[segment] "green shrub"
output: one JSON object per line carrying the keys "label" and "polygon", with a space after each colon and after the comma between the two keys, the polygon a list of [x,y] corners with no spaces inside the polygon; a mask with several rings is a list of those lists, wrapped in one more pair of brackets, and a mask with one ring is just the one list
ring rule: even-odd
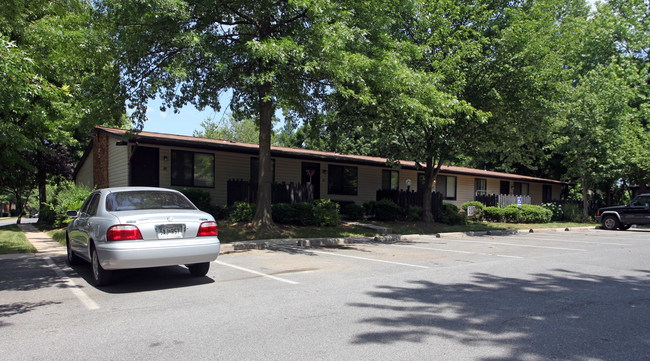
{"label": "green shrub", "polygon": [[394,221],[399,217],[400,211],[398,205],[393,202],[389,200],[380,200],[375,203],[375,218],[380,221]]}
{"label": "green shrub", "polygon": [[406,217],[407,221],[413,222],[422,220],[423,214],[423,208],[418,206],[410,206],[407,213]]}
{"label": "green shrub", "polygon": [[276,204],[272,204],[272,217],[274,221],[278,223],[294,223],[297,219],[294,207],[288,203],[278,203]]}
{"label": "green shrub", "polygon": [[440,217],[440,222],[450,225],[458,225],[465,224],[467,220],[465,214],[461,213],[458,207],[452,204],[447,203],[443,203],[441,212]]}
{"label": "green shrub", "polygon": [[541,206],[537,205],[523,204],[521,207],[520,222],[525,223],[550,223],[552,216],[552,211],[549,210]]}
{"label": "green shrub", "polygon": [[551,203],[545,203],[540,206],[544,207],[552,212],[551,221],[560,221],[564,220],[564,214],[563,207],[561,204],[553,202],[549,202]]}
{"label": "green shrub", "polygon": [[52,203],[47,204],[46,210],[39,215],[39,222],[45,225],[57,227],[65,227],[71,220],[66,214],[68,210],[79,210],[81,207],[85,199],[91,194],[93,190],[84,186],[78,186],[72,182],[64,182],[54,187],[53,194]]}
{"label": "green shrub", "polygon": [[299,224],[307,226],[316,224],[314,219],[313,206],[311,203],[303,202],[299,202],[301,203],[296,203],[291,205],[292,208],[295,215],[296,220]]}
{"label": "green shrub", "polygon": [[365,208],[363,206],[359,205],[352,203],[354,204],[348,204],[342,208],[342,213],[347,216],[347,218],[353,221],[363,220],[365,212]]}
{"label": "green shrub", "polygon": [[504,215],[504,221],[510,223],[519,223],[520,213],[520,209],[515,205],[510,205],[503,209]]}
{"label": "green shrub", "polygon": [[315,224],[321,227],[326,226],[336,226],[340,223],[339,204],[335,203],[328,199],[320,199],[315,201],[314,200],[313,213]]}
{"label": "green shrub", "polygon": [[179,191],[184,194],[197,208],[203,211],[210,213],[212,213],[208,211],[211,209],[211,197],[209,192],[205,190],[201,189],[191,188],[184,188]]}
{"label": "green shrub", "polygon": [[567,203],[563,205],[563,220],[571,222],[583,222],[584,218],[582,212],[582,208],[578,204],[572,203]]}
{"label": "green shrub", "polygon": [[229,216],[228,207],[216,205],[211,205],[205,210],[204,211],[212,215],[215,219],[216,220],[223,219],[227,219]]}
{"label": "green shrub", "polygon": [[462,204],[462,208],[465,214],[467,214],[467,209],[471,206],[475,207],[475,209],[474,213],[470,218],[475,221],[481,220],[483,216],[482,215],[482,211],[485,207],[481,202],[477,201],[469,201],[471,202],[466,202]]}
{"label": "green shrub", "polygon": [[363,206],[365,210],[365,214],[370,217],[374,217],[375,215],[376,203],[378,202],[374,201],[367,201],[363,203]]}
{"label": "green shrub", "polygon": [[255,212],[255,207],[249,203],[245,202],[236,202],[233,206],[230,212],[230,217],[231,221],[236,222],[249,222],[253,219]]}
{"label": "green shrub", "polygon": [[490,222],[503,222],[504,220],[505,214],[505,210],[502,208],[492,206],[483,208],[482,213],[483,219]]}

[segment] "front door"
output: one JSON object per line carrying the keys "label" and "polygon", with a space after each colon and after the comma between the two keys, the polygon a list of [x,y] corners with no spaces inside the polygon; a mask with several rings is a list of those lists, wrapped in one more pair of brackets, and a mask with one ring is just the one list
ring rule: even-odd
{"label": "front door", "polygon": [[159,187],[159,148],[136,146],[133,150],[130,162],[131,178],[130,186],[148,186]]}
{"label": "front door", "polygon": [[504,194],[506,195],[510,194],[510,182],[508,181],[500,181],[500,194]]}
{"label": "front door", "polygon": [[302,162],[302,184],[306,184],[311,183],[313,187],[313,193],[314,199],[320,199],[320,163]]}

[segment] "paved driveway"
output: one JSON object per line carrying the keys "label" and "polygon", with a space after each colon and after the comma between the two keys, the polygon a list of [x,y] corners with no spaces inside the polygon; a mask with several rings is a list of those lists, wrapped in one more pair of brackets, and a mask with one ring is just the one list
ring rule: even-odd
{"label": "paved driveway", "polygon": [[401,242],[357,244],[335,249],[309,249],[287,246],[261,251],[235,252],[221,255],[205,278],[191,278],[182,266],[119,272],[118,284],[99,290],[88,284],[90,266],[65,267],[63,255],[0,258],[0,346],[6,359],[162,359],[303,360],[307,359],[412,360],[434,359],[461,360],[648,360],[650,333],[650,230],[632,230],[625,232],[592,231],[523,234],[514,236],[446,237],[421,237]]}

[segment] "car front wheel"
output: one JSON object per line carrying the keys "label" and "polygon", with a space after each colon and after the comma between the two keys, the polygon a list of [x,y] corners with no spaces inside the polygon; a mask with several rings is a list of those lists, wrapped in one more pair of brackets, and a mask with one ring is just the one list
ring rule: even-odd
{"label": "car front wheel", "polygon": [[204,263],[193,264],[187,265],[187,266],[192,276],[199,277],[205,276],[208,272],[210,265],[209,261]]}
{"label": "car front wheel", "polygon": [[620,223],[617,217],[612,215],[608,215],[603,218],[602,223],[603,228],[609,230],[614,230],[618,228]]}
{"label": "car front wheel", "polygon": [[92,259],[91,257],[92,270],[93,282],[96,287],[104,286],[110,283],[111,279],[112,272],[104,269],[103,268],[100,263],[97,252],[94,247],[92,250]]}

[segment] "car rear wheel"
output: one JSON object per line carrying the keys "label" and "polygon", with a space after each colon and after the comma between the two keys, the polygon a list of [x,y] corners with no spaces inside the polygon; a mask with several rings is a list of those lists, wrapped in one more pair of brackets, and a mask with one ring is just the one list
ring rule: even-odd
{"label": "car rear wheel", "polygon": [[626,230],[630,228],[631,226],[631,224],[621,224],[619,227],[620,230]]}
{"label": "car rear wheel", "polygon": [[104,269],[103,268],[100,263],[96,249],[93,246],[92,252],[92,256],[91,260],[93,281],[94,285],[98,287],[104,286],[110,283],[112,274],[112,272]]}
{"label": "car rear wheel", "polygon": [[191,274],[192,275],[196,277],[201,277],[205,276],[208,272],[209,271],[210,263],[209,262],[205,262],[205,263],[192,264],[188,265],[187,266]]}
{"label": "car rear wheel", "polygon": [[618,228],[620,224],[620,223],[617,217],[612,215],[608,215],[603,218],[602,223],[603,228],[607,229],[608,230],[614,230]]}
{"label": "car rear wheel", "polygon": [[67,258],[67,262],[70,266],[77,265],[81,262],[81,259],[72,251],[69,238],[66,235],[66,244]]}

